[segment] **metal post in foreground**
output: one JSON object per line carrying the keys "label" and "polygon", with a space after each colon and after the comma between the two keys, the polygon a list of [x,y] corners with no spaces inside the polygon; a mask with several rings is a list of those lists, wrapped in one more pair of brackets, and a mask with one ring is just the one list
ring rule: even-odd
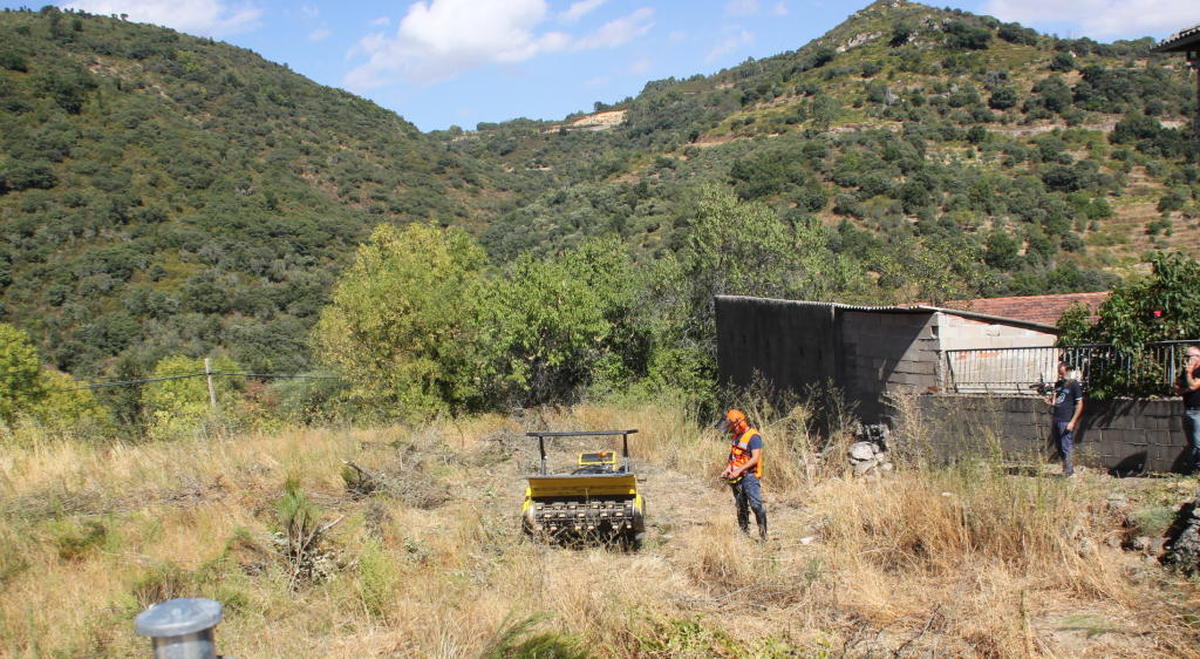
{"label": "metal post in foreground", "polygon": [[222,619],[222,607],[220,603],[210,599],[200,598],[179,598],[157,603],[138,615],[135,621],[135,629],[137,634],[151,638],[153,651],[155,659],[213,659],[217,658],[213,637],[213,629]]}

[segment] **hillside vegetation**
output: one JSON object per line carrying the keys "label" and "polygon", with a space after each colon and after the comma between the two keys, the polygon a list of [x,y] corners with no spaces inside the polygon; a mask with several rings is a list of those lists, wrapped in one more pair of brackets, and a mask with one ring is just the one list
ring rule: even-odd
{"label": "hillside vegetation", "polygon": [[[1112,44],[1055,38],[986,17],[903,2],[876,2],[800,50],[743,64],[713,75],[650,82],[638,97],[596,109],[623,114],[621,123],[604,131],[578,127],[579,116],[560,123],[521,121],[480,125],[477,133],[445,135],[455,150],[501,161],[542,193],[492,224],[486,242],[501,255],[560,248],[588,235],[613,231],[654,255],[682,246],[695,211],[687,202],[697,180],[729,185],[743,200],[765,200],[794,227],[819,223],[827,249],[862,279],[826,293],[848,299],[880,301],[1101,289],[1126,267],[1141,262],[1146,249],[1193,245],[1197,235],[1195,143],[1185,125],[1194,108],[1194,93],[1181,60],[1149,54],[1150,39]],[[921,252],[948,281],[931,281],[913,255]]]}
{"label": "hillside vegetation", "polygon": [[[51,8],[0,13],[0,214],[0,319],[24,332],[43,361],[78,378],[123,379],[179,375],[205,357],[218,358],[232,371],[287,373],[325,367],[344,381],[325,387],[234,387],[252,395],[247,420],[290,404],[294,419],[366,414],[374,418],[578,401],[591,392],[681,389],[711,404],[714,378],[711,296],[726,293],[879,304],[1104,289],[1145,268],[1155,250],[1192,247],[1200,233],[1200,180],[1195,137],[1184,123],[1196,104],[1181,60],[1150,54],[1151,40],[1113,43],[1062,39],[968,13],[894,1],[873,3],[811,44],[707,76],[649,82],[640,95],[553,123],[522,120],[421,134],[400,117],[344,92],[319,86],[248,51],[146,25]],[[101,399],[127,432],[141,435],[158,409],[144,390],[104,390]],[[424,248],[446,257],[423,265]]]}
{"label": "hillside vegetation", "polygon": [[[1121,550],[1134,535],[1161,536],[1187,483],[1083,474],[1072,482],[1042,474],[1008,476],[1002,464],[982,461],[949,469],[920,467],[920,424],[910,417],[893,441],[911,457],[878,483],[849,476],[844,459],[845,428],[823,438],[805,429],[814,409],[802,406],[764,429],[769,452],[764,481],[773,538],[763,546],[738,533],[728,491],[716,478],[726,445],[713,429],[702,429],[668,402],[651,405],[582,406],[570,411],[520,419],[486,416],[410,428],[305,430],[103,448],[41,439],[2,454],[0,469],[0,653],[12,656],[133,656],[147,652],[149,642],[133,634],[133,617],[147,606],[169,598],[203,596],[223,602],[226,617],[216,630],[217,649],[227,656],[877,656],[890,653],[947,656],[1200,656],[1196,583],[1169,573],[1143,552]],[[536,464],[536,448],[522,432],[531,427],[557,429],[638,427],[631,449],[649,510],[648,538],[641,552],[553,547],[522,539],[518,518],[523,480]],[[566,467],[584,444],[551,444],[553,468]],[[1133,507],[1116,508],[1108,494],[1122,490]],[[819,455],[827,441],[843,447]]]}
{"label": "hillside vegetation", "polygon": [[424,220],[467,221],[463,198],[479,193],[475,172],[396,115],[342,91],[319,86],[246,50],[160,28],[47,8],[40,13],[6,11],[0,17],[0,214],[0,277],[4,315],[35,334],[47,357],[60,368],[85,376],[113,372],[112,357],[123,356],[130,370],[146,372],[161,357],[178,352],[202,353],[222,345],[243,365],[262,371],[297,371],[311,366],[304,333],[326,299],[333,277],[355,246],[379,222]]}

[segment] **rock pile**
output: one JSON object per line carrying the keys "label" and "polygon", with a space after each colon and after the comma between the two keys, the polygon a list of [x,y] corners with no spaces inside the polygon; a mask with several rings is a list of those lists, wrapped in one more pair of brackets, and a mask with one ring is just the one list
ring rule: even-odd
{"label": "rock pile", "polygon": [[848,448],[848,456],[855,475],[860,476],[873,476],[877,477],[880,473],[892,470],[893,466],[888,456],[888,447],[889,429],[885,424],[861,426],[856,435],[856,441]]}
{"label": "rock pile", "polygon": [[1200,571],[1200,495],[1193,502],[1186,504],[1180,509],[1175,523],[1168,532],[1167,551],[1162,560],[1164,564],[1175,568],[1185,573],[1190,574]]}

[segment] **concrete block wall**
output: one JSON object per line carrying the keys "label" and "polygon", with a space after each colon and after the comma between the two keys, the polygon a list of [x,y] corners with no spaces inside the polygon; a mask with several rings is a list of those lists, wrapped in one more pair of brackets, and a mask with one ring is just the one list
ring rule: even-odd
{"label": "concrete block wall", "polygon": [[[1038,398],[971,395],[926,395],[918,398],[918,406],[935,456],[947,459],[976,455],[1000,454],[1015,459],[1035,456],[1055,459],[1058,453],[1051,436],[1049,407]],[[1110,401],[1085,400],[1085,410],[1077,436],[1077,463],[1123,474],[1150,472],[1186,472],[1189,445],[1182,426],[1182,404],[1176,399],[1120,400]]]}
{"label": "concrete block wall", "polygon": [[932,313],[883,313],[845,310],[838,315],[838,334],[841,338],[842,358],[842,385],[851,399],[858,402],[860,415],[868,422],[875,421],[884,410],[883,404],[884,394],[902,389],[924,391],[937,384],[938,342],[935,319]]}
{"label": "concrete block wall", "polygon": [[1009,347],[1033,347],[1054,345],[1057,337],[1057,332],[1015,325],[1009,325],[976,319],[945,312],[938,312],[941,344],[943,350]]}

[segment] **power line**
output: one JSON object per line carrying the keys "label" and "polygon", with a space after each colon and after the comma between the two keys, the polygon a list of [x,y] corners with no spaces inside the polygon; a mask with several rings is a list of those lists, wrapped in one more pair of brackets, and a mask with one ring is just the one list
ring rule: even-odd
{"label": "power line", "polygon": [[67,390],[72,391],[103,388],[107,387],[126,386],[156,382],[183,379],[207,375],[204,373],[196,373],[194,374],[184,374],[134,380],[101,382],[72,388]]}
{"label": "power line", "polygon": [[339,380],[344,379],[339,376],[327,376],[303,374],[284,374],[262,373],[232,372],[230,371],[212,371],[212,375],[221,375],[238,376],[256,378],[286,378],[303,379],[326,380]]}
{"label": "power line", "polygon": [[225,371],[211,371],[131,380],[99,382],[67,389],[69,391],[90,390],[114,387],[140,385],[150,383],[199,377],[216,376],[229,376],[268,379],[272,378],[281,379],[342,380],[340,376],[328,376],[301,374],[256,373]]}

